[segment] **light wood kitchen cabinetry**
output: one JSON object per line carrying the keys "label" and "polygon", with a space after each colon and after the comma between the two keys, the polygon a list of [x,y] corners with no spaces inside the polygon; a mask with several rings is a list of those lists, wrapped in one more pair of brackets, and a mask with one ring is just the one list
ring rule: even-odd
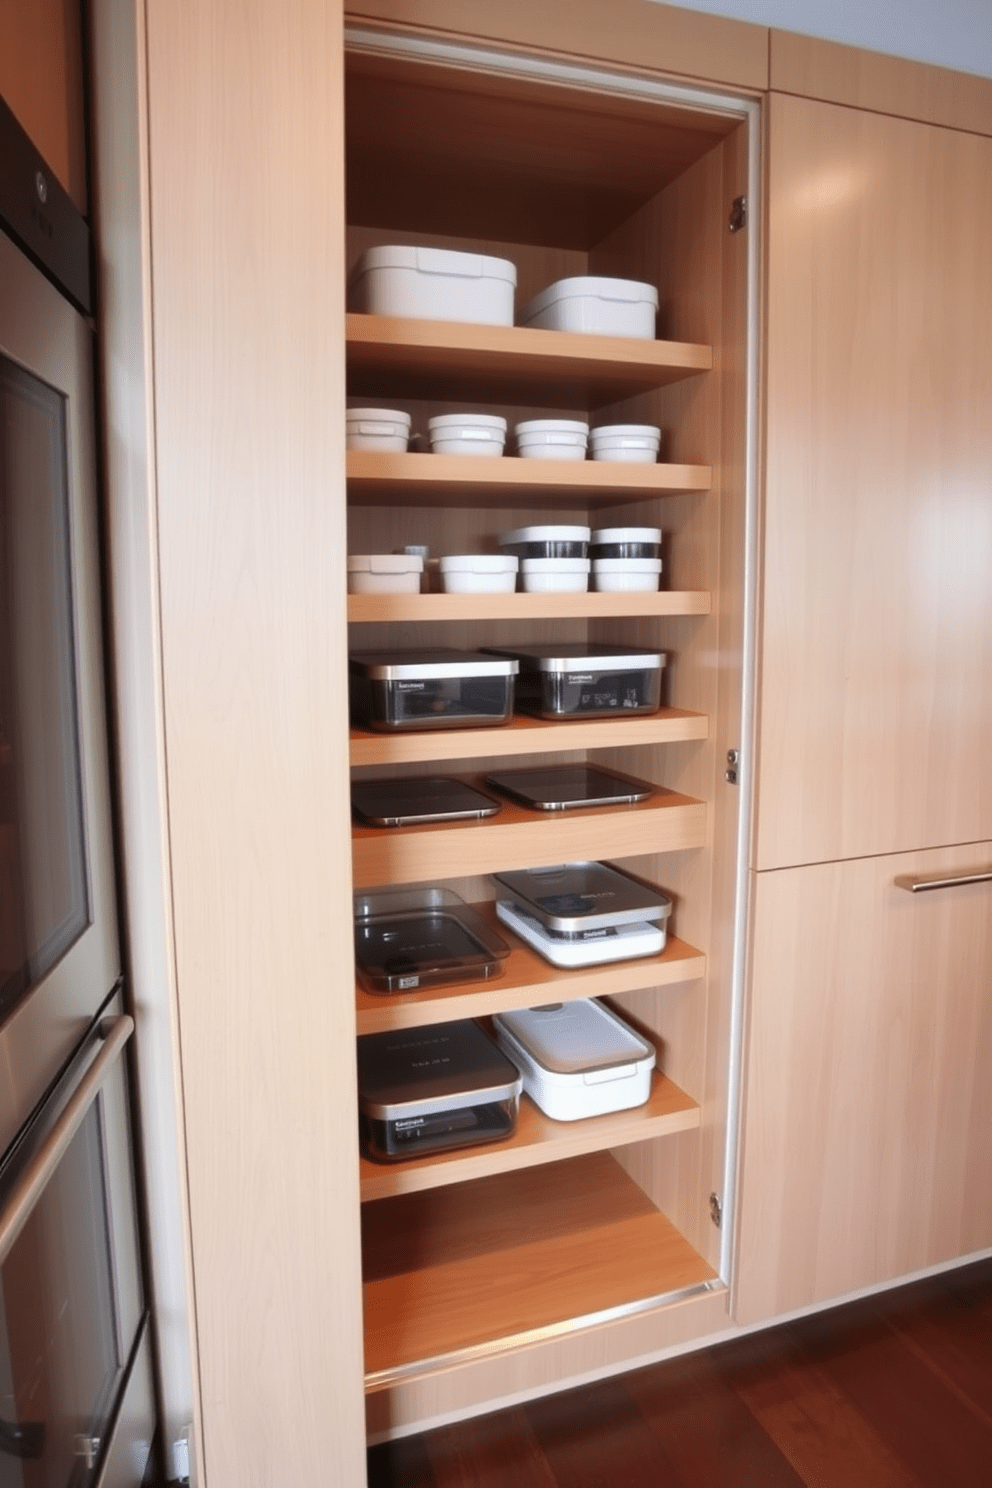
{"label": "light wood kitchen cabinetry", "polygon": [[992,871],[992,842],[756,874],[754,887],[753,1004],[748,1050],[736,1317],[743,1324],[820,1303],[992,1246],[992,1002],[988,978],[992,959],[992,883],[962,884],[913,893],[896,884],[897,877]]}

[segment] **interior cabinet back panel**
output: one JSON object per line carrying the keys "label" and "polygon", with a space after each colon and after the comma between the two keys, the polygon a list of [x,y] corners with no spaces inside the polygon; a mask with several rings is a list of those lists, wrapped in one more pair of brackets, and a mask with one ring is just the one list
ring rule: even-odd
{"label": "interior cabinet back panel", "polygon": [[992,342],[987,331],[992,318],[992,139],[776,95],[771,101],[766,487],[757,867],[764,868],[972,841],[992,835],[992,779],[986,758],[992,726]]}

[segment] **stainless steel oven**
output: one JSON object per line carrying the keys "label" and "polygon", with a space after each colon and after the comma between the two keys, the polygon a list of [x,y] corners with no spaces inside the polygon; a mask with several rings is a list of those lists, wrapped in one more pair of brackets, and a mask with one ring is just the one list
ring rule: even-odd
{"label": "stainless steel oven", "polygon": [[142,1482],[154,1425],[147,1322],[142,1287],[124,1048],[133,1026],[124,1009],[117,918],[102,649],[92,330],[88,315],[88,230],[0,99],[0,1488],[133,1488]]}

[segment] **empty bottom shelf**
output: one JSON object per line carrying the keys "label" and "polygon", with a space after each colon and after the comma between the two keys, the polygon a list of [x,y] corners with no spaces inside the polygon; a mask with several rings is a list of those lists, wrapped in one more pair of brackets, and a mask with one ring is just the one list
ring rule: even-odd
{"label": "empty bottom shelf", "polygon": [[555,1326],[711,1281],[716,1275],[610,1155],[603,1152],[442,1188],[377,1201],[362,1206],[367,1389],[383,1388],[416,1366]]}

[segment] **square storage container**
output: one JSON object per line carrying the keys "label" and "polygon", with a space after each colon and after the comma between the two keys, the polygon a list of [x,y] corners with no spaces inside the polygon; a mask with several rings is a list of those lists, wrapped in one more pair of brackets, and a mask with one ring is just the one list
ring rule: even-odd
{"label": "square storage container", "polygon": [[588,423],[574,420],[539,419],[525,421],[515,426],[514,435],[518,457],[525,458],[578,461],[586,459],[589,431]]}
{"label": "square storage container", "polygon": [[556,934],[579,936],[594,934],[602,930],[647,922],[667,922],[671,912],[671,900],[662,890],[645,885],[610,865],[596,861],[578,861],[559,865],[502,872],[493,875],[494,881],[518,904]]}
{"label": "square storage container", "polygon": [[517,705],[521,710],[545,718],[612,716],[634,716],[657,712],[661,701],[661,678],[667,655],[656,651],[579,643],[491,648],[493,652],[518,661]]}
{"label": "square storage container", "polygon": [[502,976],[510,946],[449,888],[431,887],[369,891],[354,895],[355,943],[356,965],[363,984],[374,993],[400,993],[443,984],[486,980]]}
{"label": "square storage container", "polygon": [[516,901],[498,900],[495,905],[498,919],[552,965],[566,969],[574,969],[655,955],[663,951],[666,941],[665,927],[649,922],[624,924],[586,932],[557,932],[551,930]]}
{"label": "square storage container", "polygon": [[654,339],[659,294],[653,285],[633,280],[596,276],[576,276],[555,282],[531,300],[522,310],[519,319],[520,326],[645,339]]}
{"label": "square storage container", "polygon": [[480,456],[501,456],[504,451],[508,423],[502,416],[468,413],[455,413],[433,417],[427,422],[431,452],[437,454]]}
{"label": "square storage container", "polygon": [[570,1121],[635,1108],[649,1100],[656,1049],[603,1004],[593,998],[494,1015],[493,1024],[499,1045],[521,1072],[524,1091],[547,1116],[560,1121]]}
{"label": "square storage container", "polygon": [[648,558],[604,558],[592,560],[592,588],[600,592],[641,592],[658,590],[662,568],[661,560]]}
{"label": "square storage container", "polygon": [[406,554],[374,554],[370,555],[349,555],[347,560],[348,592],[356,594],[380,594],[419,593],[421,588],[423,565],[422,557]]}
{"label": "square storage container", "polygon": [[590,560],[586,558],[564,558],[525,558],[520,561],[521,588],[525,592],[581,592],[587,590],[590,571]]}
{"label": "square storage container", "polygon": [[590,535],[590,528],[585,526],[562,524],[549,524],[510,530],[499,535],[498,544],[503,552],[516,555],[520,560],[531,558],[559,558],[582,559],[587,558]]}
{"label": "square storage container", "polygon": [[660,449],[661,429],[654,426],[640,425],[608,425],[593,429],[590,434],[590,451],[592,460],[619,463],[656,463]]}
{"label": "square storage container", "polygon": [[351,408],[346,411],[346,448],[350,450],[360,450],[397,453],[406,451],[409,443],[412,419],[410,414],[399,410],[379,408]]}
{"label": "square storage container", "polygon": [[360,1132],[365,1154],[376,1161],[393,1162],[433,1152],[491,1142],[511,1136],[516,1125],[522,1079],[515,1065],[472,1020],[463,1020],[358,1038],[358,1089]]}
{"label": "square storage container", "polygon": [[645,527],[618,527],[594,530],[590,535],[589,555],[591,559],[659,559],[661,555],[662,530]]}
{"label": "square storage container", "polygon": [[360,725],[378,731],[420,730],[500,725],[509,722],[513,709],[515,680],[519,664],[512,658],[445,648],[410,651],[356,653],[349,656],[349,701],[352,718]]}
{"label": "square storage container", "polygon": [[348,309],[379,315],[509,326],[513,326],[516,267],[511,261],[491,256],[429,247],[390,245],[367,250],[357,262],[348,280]]}
{"label": "square storage container", "polygon": [[471,554],[446,556],[439,560],[439,572],[443,591],[450,593],[513,593],[516,586],[519,561],[514,555],[504,555]]}

